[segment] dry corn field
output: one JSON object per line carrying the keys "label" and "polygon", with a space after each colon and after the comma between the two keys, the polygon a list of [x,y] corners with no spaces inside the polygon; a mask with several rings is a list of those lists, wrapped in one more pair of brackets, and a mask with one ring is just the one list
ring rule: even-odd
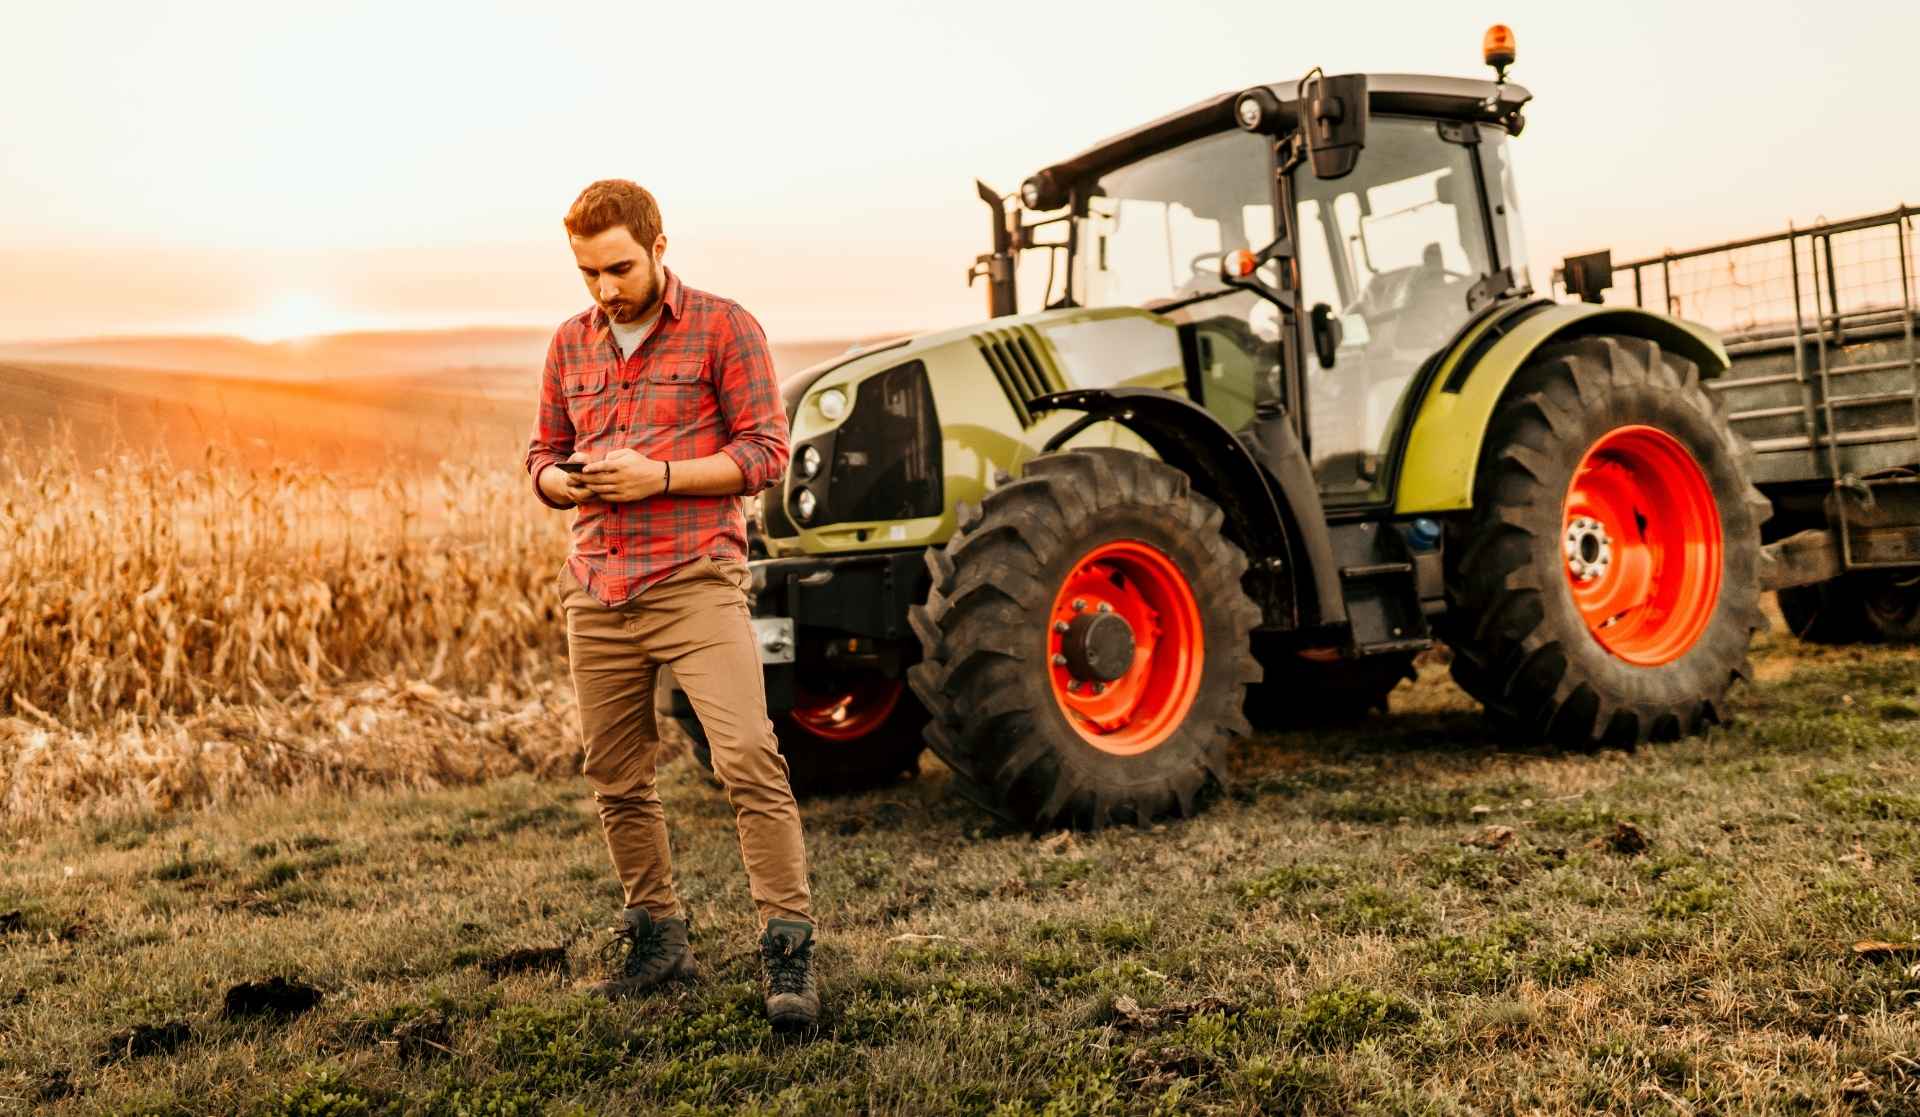
{"label": "dry corn field", "polygon": [[571,753],[563,641],[549,584],[566,552],[566,516],[538,507],[512,447],[472,447],[430,469],[352,477],[295,462],[253,467],[217,447],[188,463],[155,451],[124,451],[89,469],[71,439],[29,440],[16,429],[0,441],[0,820],[98,810],[108,804],[161,807],[299,784],[440,783],[550,766]]}

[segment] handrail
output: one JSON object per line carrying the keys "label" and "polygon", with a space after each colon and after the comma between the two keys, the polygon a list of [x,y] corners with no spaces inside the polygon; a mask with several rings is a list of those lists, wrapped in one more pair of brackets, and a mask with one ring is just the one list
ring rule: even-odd
{"label": "handrail", "polygon": [[1669,251],[1642,259],[1613,264],[1615,271],[1695,258],[1716,253],[1760,246],[1801,236],[1839,234],[1896,222],[1906,218],[1920,216],[1920,207],[1908,207],[1903,204],[1889,211],[1835,222],[1825,222],[1803,227],[1789,225],[1788,231],[1678,251]]}

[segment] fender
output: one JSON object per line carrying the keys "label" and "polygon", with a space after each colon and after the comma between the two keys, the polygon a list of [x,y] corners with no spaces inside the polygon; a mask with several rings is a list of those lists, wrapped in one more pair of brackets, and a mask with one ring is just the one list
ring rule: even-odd
{"label": "fender", "polygon": [[[1253,569],[1289,574],[1277,582],[1291,588],[1283,601],[1262,601],[1269,626],[1288,628],[1346,622],[1344,601],[1317,489],[1302,448],[1283,418],[1259,422],[1244,441],[1208,411],[1184,397],[1156,388],[1079,389],[1034,398],[1029,409],[1082,411],[1086,415],[1051,438],[1044,449],[1053,450],[1096,421],[1114,421],[1142,438],[1166,463],[1187,473],[1196,489],[1220,505],[1237,538],[1246,544]],[[1303,574],[1311,583],[1311,599],[1302,603]],[[1305,572],[1284,572],[1287,561],[1308,566]]]}
{"label": "fender", "polygon": [[1433,376],[1426,379],[1425,396],[1412,411],[1414,417],[1399,471],[1395,503],[1395,515],[1450,512],[1470,509],[1480,448],[1497,404],[1510,381],[1539,348],[1559,340],[1602,334],[1642,337],[1696,362],[1704,380],[1720,376],[1731,364],[1723,344],[1714,333],[1694,324],[1636,308],[1597,305],[1524,303],[1506,313],[1491,315],[1456,341]]}

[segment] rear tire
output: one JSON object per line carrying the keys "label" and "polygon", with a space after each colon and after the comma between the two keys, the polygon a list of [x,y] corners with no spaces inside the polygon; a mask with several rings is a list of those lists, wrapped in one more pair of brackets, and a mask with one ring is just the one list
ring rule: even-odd
{"label": "rear tire", "polygon": [[1128,451],[1100,448],[1043,455],[1028,463],[1023,477],[988,493],[978,511],[962,507],[959,528],[944,547],[927,552],[934,583],[927,604],[909,612],[925,656],[908,676],[932,716],[927,743],[956,771],[958,791],[1010,822],[1034,827],[1093,827],[1195,812],[1209,790],[1224,781],[1226,744],[1250,731],[1242,713],[1245,685],[1262,677],[1248,643],[1260,610],[1240,587],[1247,559],[1221,535],[1222,513],[1177,469]]}
{"label": "rear tire", "polygon": [[1471,525],[1449,554],[1449,611],[1443,623],[1457,681],[1510,734],[1578,747],[1674,738],[1721,719],[1724,697],[1736,677],[1751,677],[1746,648],[1765,622],[1758,606],[1759,528],[1772,507],[1748,481],[1749,448],[1731,430],[1692,363],[1641,339],[1597,336],[1548,347],[1513,379],[1490,425],[1479,463]]}
{"label": "rear tire", "polygon": [[1787,627],[1802,641],[1831,645],[1920,641],[1920,571],[1852,573],[1823,583],[1780,590],[1775,594]]}

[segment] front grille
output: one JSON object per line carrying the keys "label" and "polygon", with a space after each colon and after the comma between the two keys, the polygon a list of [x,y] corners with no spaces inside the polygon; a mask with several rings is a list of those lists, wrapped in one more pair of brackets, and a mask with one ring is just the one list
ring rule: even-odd
{"label": "front grille", "polygon": [[1035,331],[1028,327],[1016,327],[1011,329],[985,331],[975,339],[983,358],[989,366],[1023,427],[1031,427],[1036,419],[1028,406],[1034,398],[1060,390],[1064,387],[1055,371],[1041,356],[1042,349]]}
{"label": "front grille", "polygon": [[835,436],[820,522],[883,521],[939,515],[943,509],[941,431],[924,363],[916,360],[869,378],[859,385],[852,411]]}

